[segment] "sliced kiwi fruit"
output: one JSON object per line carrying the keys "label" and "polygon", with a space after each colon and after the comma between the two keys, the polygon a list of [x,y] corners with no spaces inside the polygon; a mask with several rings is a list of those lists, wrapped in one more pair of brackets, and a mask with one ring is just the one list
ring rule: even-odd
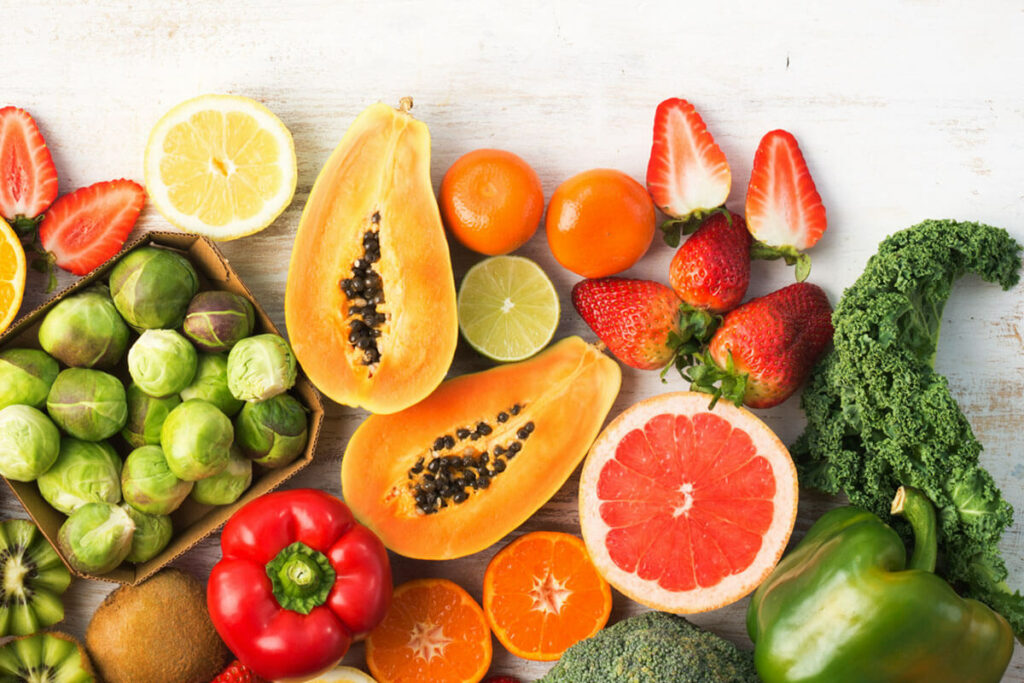
{"label": "sliced kiwi fruit", "polygon": [[0,636],[32,634],[62,620],[65,612],[60,597],[68,587],[71,580],[70,574],[53,548],[33,523],[25,520],[7,520],[0,523]]}
{"label": "sliced kiwi fruit", "polygon": [[13,640],[0,648],[0,682],[5,683],[23,682],[28,683],[92,683],[96,681],[89,659],[80,643],[72,636],[57,632],[46,632]]}

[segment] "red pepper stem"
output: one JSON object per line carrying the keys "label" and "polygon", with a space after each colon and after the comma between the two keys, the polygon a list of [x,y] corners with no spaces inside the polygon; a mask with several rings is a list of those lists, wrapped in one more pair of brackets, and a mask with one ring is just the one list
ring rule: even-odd
{"label": "red pepper stem", "polygon": [[915,544],[908,568],[934,572],[937,558],[936,514],[933,504],[923,492],[915,488],[900,486],[891,505],[891,514],[903,516],[911,525],[915,538]]}
{"label": "red pepper stem", "polygon": [[296,542],[281,550],[276,557],[266,565],[266,571],[271,581],[273,593],[282,608],[304,614],[308,614],[316,607],[325,602],[334,584],[335,572],[328,559],[325,555],[301,542]]}

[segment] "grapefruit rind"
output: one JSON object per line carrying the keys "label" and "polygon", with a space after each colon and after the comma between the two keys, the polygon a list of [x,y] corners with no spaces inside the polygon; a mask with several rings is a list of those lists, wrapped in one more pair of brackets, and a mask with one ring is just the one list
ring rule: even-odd
{"label": "grapefruit rind", "polygon": [[[709,395],[695,392],[675,392],[652,397],[630,407],[611,422],[593,444],[581,471],[579,497],[580,521],[583,537],[595,565],[609,583],[628,597],[649,607],[678,614],[692,614],[720,608],[736,601],[753,591],[769,574],[781,558],[795,524],[798,498],[798,483],[796,470],[786,447],[764,422],[748,411],[725,402],[718,402],[713,410],[708,411]],[[644,579],[619,567],[611,557],[606,541],[610,528],[600,516],[601,500],[598,496],[598,482],[604,465],[615,456],[618,445],[629,432],[642,428],[654,417],[665,414],[692,416],[708,412],[747,432],[758,454],[770,463],[775,478],[774,513],[756,556],[746,569],[728,576],[714,585],[682,591],[670,591],[659,586],[657,581]]]}

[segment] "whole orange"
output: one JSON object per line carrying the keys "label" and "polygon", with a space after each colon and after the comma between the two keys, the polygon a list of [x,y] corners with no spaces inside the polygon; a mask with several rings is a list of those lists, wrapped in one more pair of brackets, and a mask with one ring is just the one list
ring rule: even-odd
{"label": "whole orange", "polygon": [[522,158],[510,152],[494,149],[478,149],[463,155],[449,169],[443,179],[440,192],[440,208],[445,225],[460,242],[474,251],[489,255],[506,254],[516,249],[529,240],[539,225],[544,206],[543,191],[537,174]]}
{"label": "whole orange", "polygon": [[650,247],[655,231],[655,207],[646,189],[626,174],[613,169],[594,169],[576,175],[562,183],[555,191],[549,203],[546,221],[547,238],[553,255],[566,268],[584,277],[597,278],[621,272],[636,263]]}

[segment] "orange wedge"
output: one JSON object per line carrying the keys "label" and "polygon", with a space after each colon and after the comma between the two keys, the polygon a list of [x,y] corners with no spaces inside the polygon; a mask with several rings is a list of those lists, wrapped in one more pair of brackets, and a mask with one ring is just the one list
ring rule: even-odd
{"label": "orange wedge", "polygon": [[20,242],[14,230],[0,217],[0,333],[8,328],[16,316],[21,306],[25,287],[26,271],[26,257]]}

